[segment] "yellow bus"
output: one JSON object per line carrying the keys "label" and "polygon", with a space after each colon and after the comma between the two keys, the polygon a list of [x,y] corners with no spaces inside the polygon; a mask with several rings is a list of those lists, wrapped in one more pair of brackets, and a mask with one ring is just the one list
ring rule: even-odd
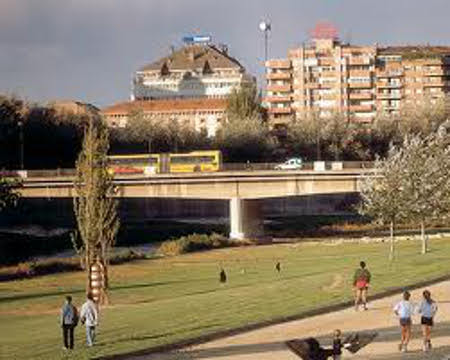
{"label": "yellow bus", "polygon": [[161,173],[216,172],[222,170],[222,156],[220,151],[216,150],[207,150],[205,151],[195,151],[188,153],[151,154],[115,155],[108,156],[109,163],[108,168],[111,174],[116,175],[149,175]]}
{"label": "yellow bus", "polygon": [[169,172],[173,173],[192,172],[214,172],[222,170],[222,159],[221,152],[216,150],[212,150],[210,151],[194,151],[189,153],[169,154]]}
{"label": "yellow bus", "polygon": [[116,175],[116,174],[123,175],[149,175],[161,172],[160,171],[161,165],[161,154],[137,154],[135,155],[112,155],[108,156],[108,170],[111,174]]}

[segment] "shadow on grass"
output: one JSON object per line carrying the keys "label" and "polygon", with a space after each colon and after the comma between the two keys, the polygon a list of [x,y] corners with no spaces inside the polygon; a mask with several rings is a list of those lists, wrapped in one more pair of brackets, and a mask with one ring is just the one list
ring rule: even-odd
{"label": "shadow on grass", "polygon": [[[195,350],[187,350],[182,353],[193,359],[200,359],[220,357],[226,357],[246,355],[276,352],[281,351],[287,351],[288,349],[284,342],[268,342],[264,343],[233,345]],[[425,354],[419,349],[412,348],[407,354],[394,352],[388,354],[378,355],[371,355],[370,359],[382,359],[386,360],[407,359],[442,359],[442,355],[450,355],[450,346],[436,347],[430,352]],[[394,327],[378,328],[370,331],[376,331],[379,335],[370,345],[374,350],[379,342],[396,342],[399,338],[399,328],[395,326]],[[450,336],[450,322],[444,322],[436,325],[433,331],[433,337],[446,337]],[[322,336],[317,338],[321,345],[327,347],[331,346],[332,338],[331,336]],[[413,326],[413,339],[422,338],[420,325]],[[367,355],[360,355],[361,360],[367,358]],[[309,336],[306,334],[300,334],[305,337]],[[350,334],[344,333],[343,337]]]}
{"label": "shadow on grass", "polygon": [[[0,297],[0,303],[12,301],[24,300],[37,298],[68,295],[75,294],[85,293],[85,289],[83,288],[81,289],[75,289],[55,291],[42,293],[22,294],[17,295]],[[205,279],[191,279],[191,280],[159,282],[153,282],[137,284],[126,285],[120,286],[114,286],[110,288],[110,291],[119,290],[133,289],[153,287],[161,286],[179,283],[187,283],[195,281],[203,280]]]}

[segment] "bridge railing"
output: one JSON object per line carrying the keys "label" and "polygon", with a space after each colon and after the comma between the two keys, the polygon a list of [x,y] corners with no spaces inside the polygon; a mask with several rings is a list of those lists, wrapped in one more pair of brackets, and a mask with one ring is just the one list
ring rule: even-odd
{"label": "bridge railing", "polygon": [[[10,177],[31,178],[44,178],[67,177],[73,176],[77,173],[75,169],[64,169],[21,170],[0,170],[0,176]],[[336,170],[365,169],[363,168],[369,169],[373,167],[373,162],[357,161],[347,161],[341,162],[329,161],[325,161],[322,167],[315,166],[314,162],[307,162],[303,163],[302,168],[304,170],[316,170],[320,169],[325,170]],[[221,171],[265,171],[274,170],[277,163],[268,162],[266,163],[224,163]]]}
{"label": "bridge railing", "polygon": [[[274,163],[270,162],[264,163],[254,163],[250,162],[248,163],[224,163],[221,171],[255,171],[274,170],[276,166],[281,163]],[[355,169],[369,169],[373,167],[374,162],[364,161],[324,161],[324,170]],[[317,165],[313,162],[305,162],[301,165],[303,170],[311,170],[318,169]]]}

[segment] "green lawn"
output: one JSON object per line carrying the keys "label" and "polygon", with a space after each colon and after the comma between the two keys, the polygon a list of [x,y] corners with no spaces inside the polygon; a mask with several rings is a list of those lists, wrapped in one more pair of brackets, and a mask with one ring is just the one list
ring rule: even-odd
{"label": "green lawn", "polygon": [[[84,346],[84,329],[80,325],[76,330],[76,350],[69,355],[63,353],[57,315],[65,294],[73,294],[75,305],[80,305],[83,300],[83,273],[68,273],[26,280],[0,283],[0,357],[7,359],[88,359],[103,355],[133,351],[261,321],[300,313],[304,311],[350,299],[352,295],[350,283],[353,271],[361,259],[365,259],[373,275],[373,285],[371,293],[449,274],[450,250],[450,239],[431,240],[432,251],[426,255],[420,255],[420,242],[406,241],[400,242],[398,259],[391,265],[387,259],[388,244],[293,244],[226,249],[181,256],[168,259],[146,260],[112,267],[112,306],[102,310],[97,345],[89,353]],[[228,275],[227,285],[221,285],[218,280],[219,264],[223,265]],[[278,259],[282,264],[282,271],[279,275],[273,268]]]}

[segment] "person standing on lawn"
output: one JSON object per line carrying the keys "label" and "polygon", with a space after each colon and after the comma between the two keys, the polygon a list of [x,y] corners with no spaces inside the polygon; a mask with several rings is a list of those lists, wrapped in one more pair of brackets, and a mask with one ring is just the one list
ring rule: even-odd
{"label": "person standing on lawn", "polygon": [[355,310],[358,311],[359,305],[361,302],[365,311],[367,309],[367,293],[371,278],[371,274],[366,267],[366,263],[363,261],[360,262],[360,267],[355,271],[353,279],[353,285],[355,289]]}
{"label": "person standing on lawn", "polygon": [[87,346],[91,347],[94,344],[96,332],[96,328],[98,325],[98,313],[97,306],[94,300],[93,294],[90,291],[87,295],[87,300],[82,306],[80,313],[80,317],[82,324],[85,324],[86,328],[86,334]]}
{"label": "person standing on lawn", "polygon": [[78,312],[76,307],[72,303],[72,296],[66,296],[66,300],[61,310],[60,317],[60,324],[62,328],[63,336],[64,350],[73,349],[74,347],[74,329],[78,323]]}

